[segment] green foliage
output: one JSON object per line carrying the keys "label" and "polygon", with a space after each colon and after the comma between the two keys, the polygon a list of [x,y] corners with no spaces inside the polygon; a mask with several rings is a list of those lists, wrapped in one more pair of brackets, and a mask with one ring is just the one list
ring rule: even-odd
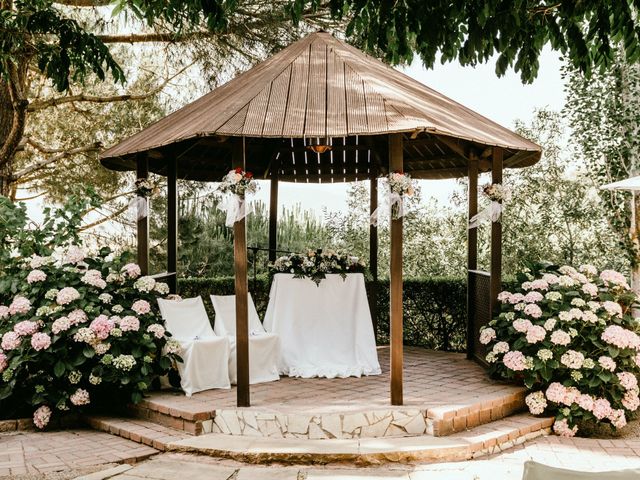
{"label": "green foliage", "polygon": [[[588,74],[594,69],[607,67],[612,63],[614,52],[612,45],[618,42],[624,43],[628,62],[636,62],[640,57],[640,44],[637,3],[632,0],[605,2],[599,0],[567,1],[548,4],[544,2],[520,0],[506,1],[495,0],[489,1],[405,0],[398,2],[375,0],[332,0],[329,4],[335,17],[350,19],[346,33],[367,50],[382,56],[391,63],[410,62],[416,51],[428,68],[434,64],[439,53],[442,62],[457,60],[463,65],[473,65],[487,61],[492,55],[497,54],[496,73],[501,76],[512,66],[525,82],[530,82],[537,76],[541,51],[546,44],[563,53],[575,68]],[[318,0],[293,0],[291,9],[294,18],[300,18],[307,6],[321,10],[326,4]]]}
{"label": "green foliage", "polygon": [[[16,205],[0,196],[0,233],[4,241],[0,245],[0,333],[2,340],[0,355],[0,411],[3,417],[21,415],[37,407],[36,424],[41,428],[47,423],[51,412],[60,412],[98,406],[109,408],[129,402],[138,402],[158,376],[167,373],[174,361],[178,360],[176,347],[166,336],[157,311],[157,295],[168,293],[168,287],[148,277],[137,278],[140,274],[139,266],[129,263],[130,254],[114,255],[108,247],[100,248],[98,255],[87,255],[80,246],[77,230],[86,208],[97,203],[97,197],[71,196],[63,209],[45,209],[43,224],[36,228],[27,221],[24,205]],[[164,354],[164,347],[172,347]]]}
{"label": "green foliage", "polygon": [[487,359],[492,374],[524,383],[529,392],[526,401],[532,414],[552,413],[557,419],[554,429],[561,435],[575,435],[579,424],[604,423],[616,428],[623,427],[630,416],[634,415],[639,406],[637,377],[640,373],[640,342],[638,322],[632,317],[632,305],[636,298],[623,275],[611,270],[599,272],[594,266],[584,265],[578,270],[569,266],[536,268],[521,277],[522,282],[513,292],[503,291],[498,298],[502,301],[501,313],[480,333],[480,343],[487,345]]}

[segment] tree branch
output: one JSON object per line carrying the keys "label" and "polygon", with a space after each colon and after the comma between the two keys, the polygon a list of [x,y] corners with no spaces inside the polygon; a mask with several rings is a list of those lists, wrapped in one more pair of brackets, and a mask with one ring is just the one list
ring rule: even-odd
{"label": "tree branch", "polygon": [[111,0],[54,0],[54,3],[73,7],[93,7],[106,6],[113,2]]}
{"label": "tree branch", "polygon": [[14,63],[10,61],[7,63],[8,75],[7,84],[13,108],[12,126],[3,144],[0,148],[0,167],[10,162],[18,146],[23,135],[26,121],[26,114],[28,103],[22,91],[20,77],[18,69]]}
{"label": "tree branch", "polygon": [[133,34],[109,35],[97,35],[96,37],[104,43],[106,44],[121,43],[143,43],[166,42],[175,43],[188,41],[197,39],[212,38],[218,35],[216,33],[207,31],[197,31],[182,34],[170,33],[155,33]]}
{"label": "tree branch", "polygon": [[25,176],[42,169],[53,163],[70,156],[83,153],[99,151],[102,147],[102,145],[99,141],[89,146],[79,147],[61,152],[49,158],[33,164],[15,173],[12,177],[12,181],[17,181]]}
{"label": "tree branch", "polygon": [[126,205],[108,215],[106,215],[101,219],[86,225],[82,226],[77,230],[84,231],[90,229],[108,221],[120,215],[126,211],[130,206]]}
{"label": "tree branch", "polygon": [[163,82],[153,89],[147,92],[139,94],[133,94],[113,95],[101,96],[87,95],[83,93],[79,94],[53,98],[46,100],[32,102],[28,107],[28,111],[35,111],[63,104],[79,102],[102,103],[109,103],[127,101],[143,100],[160,92],[164,89],[169,82],[191,67],[194,63],[193,62],[171,76],[166,78]]}

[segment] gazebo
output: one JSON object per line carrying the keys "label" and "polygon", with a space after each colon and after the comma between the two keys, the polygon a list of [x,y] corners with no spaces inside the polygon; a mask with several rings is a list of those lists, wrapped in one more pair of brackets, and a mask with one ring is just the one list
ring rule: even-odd
{"label": "gazebo", "polygon": [[[325,32],[316,32],[307,36],[234,79],[104,152],[100,162],[110,170],[135,171],[141,180],[151,172],[168,177],[168,254],[166,278],[175,293],[177,281],[178,198],[177,179],[218,182],[232,168],[241,167],[270,182],[269,258],[276,259],[278,182],[324,183],[363,180],[371,181],[371,212],[378,208],[377,178],[392,171],[405,171],[418,180],[469,177],[469,219],[478,213],[478,173],[491,171],[492,183],[501,183],[503,168],[522,168],[536,163],[541,155],[541,147],[459,104]],[[501,223],[491,223],[491,268],[489,273],[477,270],[477,227],[468,228],[468,358],[482,360],[482,349],[475,340],[480,327],[489,321],[501,284]],[[247,248],[244,218],[234,224],[234,245],[237,339],[237,406],[250,406],[249,375]],[[402,219],[392,219],[390,281],[391,405],[403,405]],[[144,273],[148,273],[148,217],[138,220],[138,260]],[[370,226],[370,271],[377,278],[377,227]]]}

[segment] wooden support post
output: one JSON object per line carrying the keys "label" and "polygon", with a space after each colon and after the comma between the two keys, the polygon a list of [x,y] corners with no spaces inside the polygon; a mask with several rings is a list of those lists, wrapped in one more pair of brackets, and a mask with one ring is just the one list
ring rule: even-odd
{"label": "wooden support post", "polygon": [[[491,297],[490,302],[492,315],[498,305],[497,296],[501,290],[502,240],[502,223],[500,221],[491,223],[491,250],[490,291]],[[493,147],[492,162],[492,183],[497,184],[501,184],[503,175],[503,150],[499,147]]]}
{"label": "wooden support post", "polygon": [[174,157],[167,160],[167,272],[173,274],[168,278],[168,283],[171,293],[177,293],[177,271],[178,227],[178,199],[177,176],[177,159]]}
{"label": "wooden support post", "polygon": [[[403,277],[403,262],[402,258],[403,222],[402,218],[393,219],[393,214],[391,219],[390,272],[390,342],[391,346],[390,357],[391,389],[391,405],[403,405]],[[403,171],[403,134],[389,134],[389,172]]]}
{"label": "wooden support post", "polygon": [[[236,314],[236,343],[237,377],[237,407],[250,407],[249,367],[249,343],[248,320],[248,295],[247,258],[246,229],[245,218],[234,223],[234,258]],[[244,137],[233,138],[233,168],[241,167],[246,170],[245,149]]]}
{"label": "wooden support post", "polygon": [[[378,329],[377,312],[378,278],[378,230],[377,225],[370,224],[369,267],[370,272],[372,276],[372,283],[369,294],[369,301],[374,333],[374,337],[377,338]],[[370,180],[370,216],[378,209],[378,182],[377,177],[374,172]]]}
{"label": "wooden support post", "polygon": [[[145,197],[140,197],[138,201],[137,224],[137,261],[143,275],[149,275],[149,200]],[[148,158],[142,154],[137,155],[137,179],[147,179],[149,175]]]}
{"label": "wooden support post", "polygon": [[[271,171],[270,188],[270,197],[269,220],[269,261],[272,262],[276,260],[277,256],[277,227],[278,205],[278,169],[273,167]],[[279,160],[275,159],[274,161],[274,165]]]}
{"label": "wooden support post", "polygon": [[[468,265],[467,306],[467,347],[466,352],[468,360],[474,358],[475,344],[475,303],[472,290],[472,270],[477,270],[478,234],[477,226],[468,229],[467,261]],[[476,155],[470,157],[468,168],[468,221],[478,213],[478,160]]]}

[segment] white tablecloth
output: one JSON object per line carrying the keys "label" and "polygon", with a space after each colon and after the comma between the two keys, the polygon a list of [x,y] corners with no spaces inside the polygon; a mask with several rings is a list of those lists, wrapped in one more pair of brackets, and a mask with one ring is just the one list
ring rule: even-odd
{"label": "white tablecloth", "polygon": [[295,279],[292,274],[276,274],[271,287],[270,298],[264,323],[266,330],[277,334],[281,341],[280,374],[305,378],[314,377],[325,377],[329,378],[380,374],[381,370],[378,361],[373,327],[362,274],[348,274],[344,280],[340,275],[330,274],[317,285],[309,279]]}

